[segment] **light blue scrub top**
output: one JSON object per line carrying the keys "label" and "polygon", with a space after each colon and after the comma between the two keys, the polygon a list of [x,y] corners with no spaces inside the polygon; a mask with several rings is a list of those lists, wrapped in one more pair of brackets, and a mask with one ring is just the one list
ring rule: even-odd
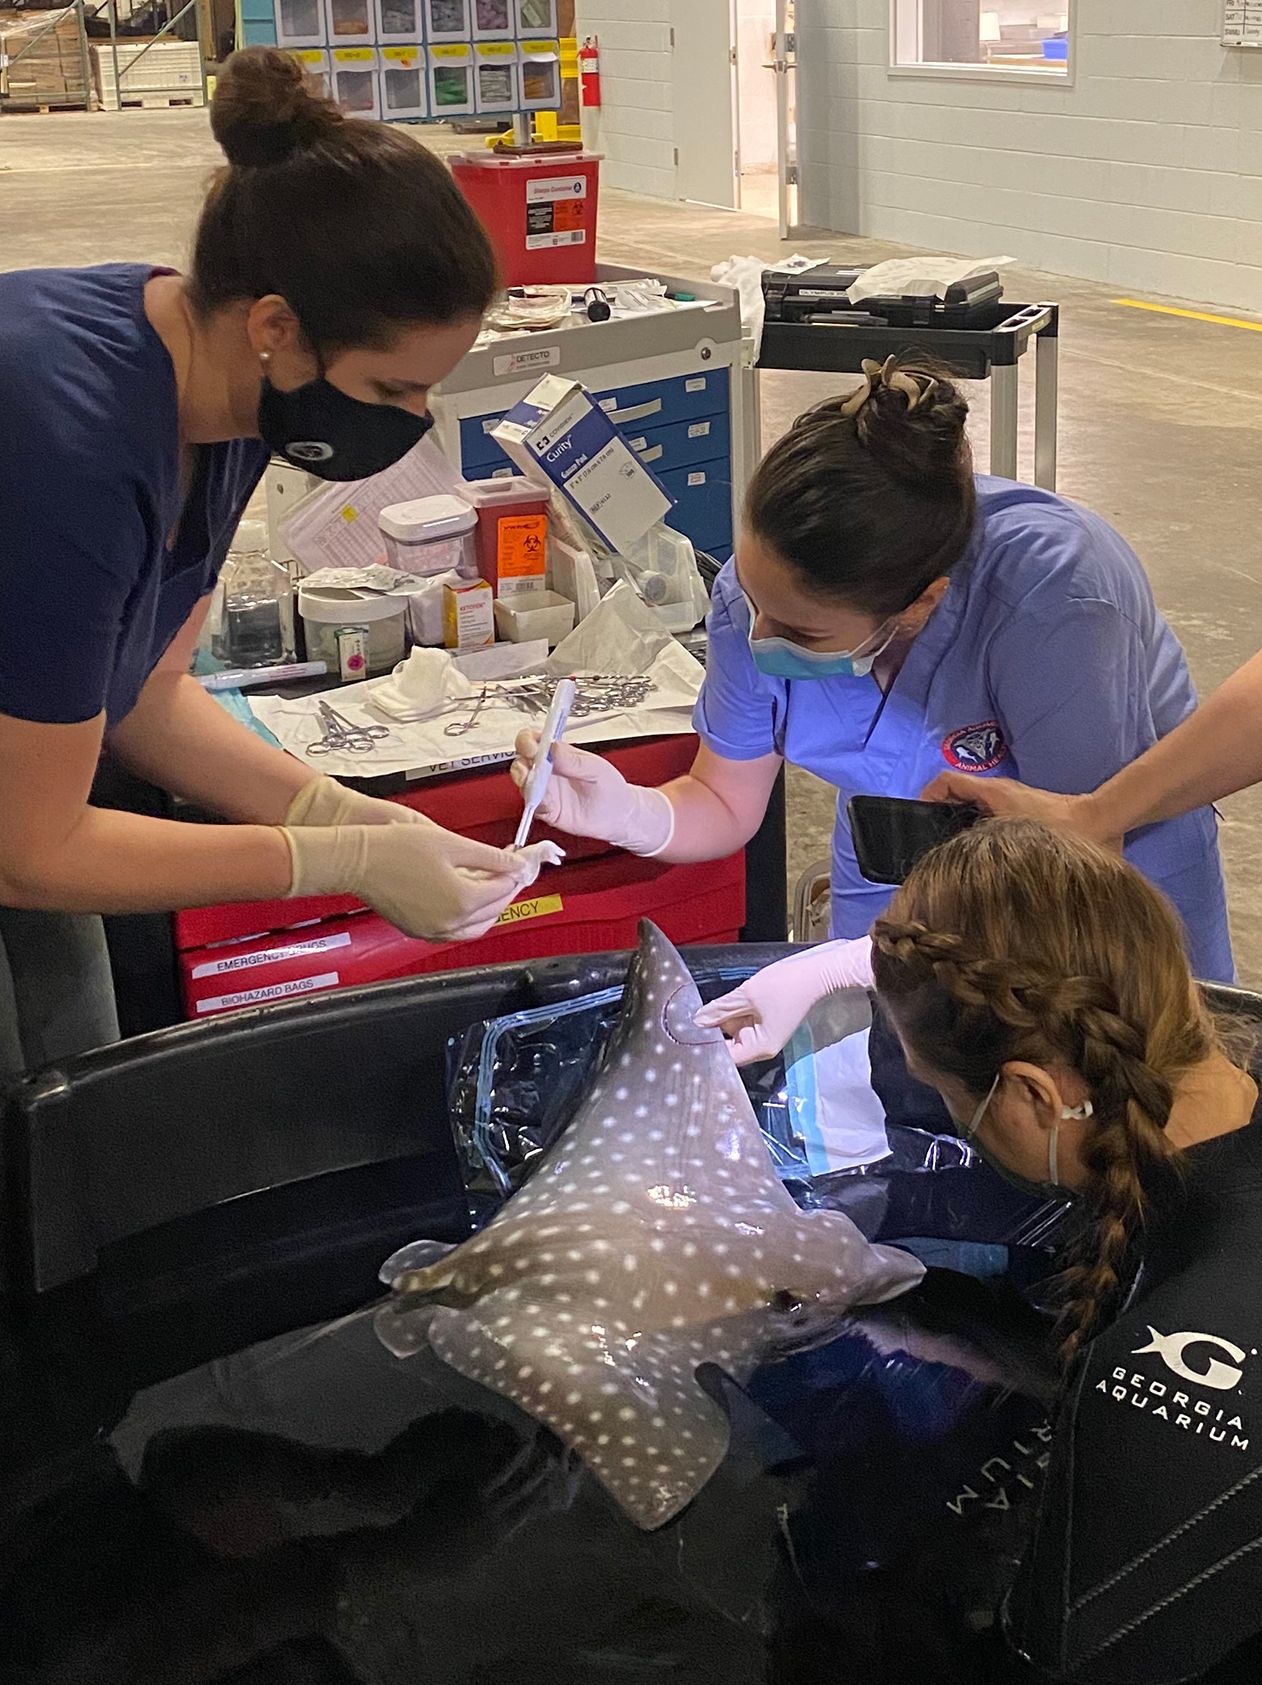
{"label": "light blue scrub top", "polygon": [[[839,790],[832,863],[832,924],[835,937],[860,937],[887,905],[893,892],[861,878],[844,809],[856,793],[914,798],[944,769],[1015,778],[1060,793],[1090,792],[1176,727],[1197,705],[1182,648],[1156,607],[1141,562],[1109,524],[1072,503],[1030,486],[978,476],[979,524],[969,557],[954,572],[945,598],[914,643],[888,697],[871,677],[788,681],[760,675],[748,646],[749,614],[731,562],[720,573],[710,617],[707,678],[695,713],[697,734],[716,755],[739,762],[777,753]],[[1126,856],[1168,895],[1184,919],[1193,971],[1204,980],[1231,981],[1234,973],[1214,812],[1206,808],[1142,829],[1127,839]]]}

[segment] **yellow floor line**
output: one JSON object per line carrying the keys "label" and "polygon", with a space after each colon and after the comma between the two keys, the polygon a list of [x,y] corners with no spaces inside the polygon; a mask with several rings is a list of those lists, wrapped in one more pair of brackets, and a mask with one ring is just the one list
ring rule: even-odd
{"label": "yellow floor line", "polygon": [[1262,333],[1262,322],[1248,320],[1216,314],[1201,312],[1169,306],[1163,306],[1127,298],[1121,298],[1111,301],[1116,305],[1160,314]]}

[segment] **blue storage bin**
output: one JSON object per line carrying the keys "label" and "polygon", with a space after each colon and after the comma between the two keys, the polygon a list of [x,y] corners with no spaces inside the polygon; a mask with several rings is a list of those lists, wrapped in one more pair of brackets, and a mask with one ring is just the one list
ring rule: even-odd
{"label": "blue storage bin", "polygon": [[1067,38],[1055,38],[1043,42],[1043,56],[1045,60],[1067,62],[1069,55],[1069,43]]}

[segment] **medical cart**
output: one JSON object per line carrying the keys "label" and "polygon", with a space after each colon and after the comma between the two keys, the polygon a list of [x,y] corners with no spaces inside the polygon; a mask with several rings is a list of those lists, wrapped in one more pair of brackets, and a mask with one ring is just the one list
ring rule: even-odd
{"label": "medical cart", "polygon": [[[578,310],[568,323],[551,330],[497,336],[480,344],[463,360],[435,396],[436,437],[450,459],[467,479],[483,479],[515,472],[491,433],[505,413],[546,374],[561,374],[585,384],[676,502],[668,523],[691,539],[696,548],[724,560],[731,554],[740,501],[757,458],[754,377],[747,360],[740,308],[730,287],[659,276],[674,302],[669,309],[592,323]],[[642,277],[645,271],[600,264],[597,279],[606,288]]]}

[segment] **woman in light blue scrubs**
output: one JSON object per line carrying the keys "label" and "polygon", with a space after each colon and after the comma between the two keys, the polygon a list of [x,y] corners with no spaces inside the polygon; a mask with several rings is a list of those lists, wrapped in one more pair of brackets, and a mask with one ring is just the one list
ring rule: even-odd
{"label": "woman in light blue scrubs", "polygon": [[[657,792],[630,786],[600,758],[570,748],[560,752],[546,819],[575,834],[597,836],[666,861],[718,859],[743,846],[759,825],[784,761],[814,773],[839,791],[832,864],[833,936],[863,938],[893,893],[862,879],[844,809],[857,793],[914,798],[944,770],[1009,777],[1062,793],[1091,791],[1174,729],[1194,710],[1197,701],[1180,644],[1156,608],[1142,565],[1118,533],[1089,512],[1042,489],[975,475],[965,433],[967,403],[936,369],[891,361],[867,366],[859,390],[805,414],[764,459],[751,485],[738,554],[719,576],[712,609],[707,677],[695,719],[702,746],[690,775]],[[1224,982],[1234,976],[1214,813],[1206,807],[1128,836],[1125,853],[1171,899],[1182,918],[1195,975]]]}

